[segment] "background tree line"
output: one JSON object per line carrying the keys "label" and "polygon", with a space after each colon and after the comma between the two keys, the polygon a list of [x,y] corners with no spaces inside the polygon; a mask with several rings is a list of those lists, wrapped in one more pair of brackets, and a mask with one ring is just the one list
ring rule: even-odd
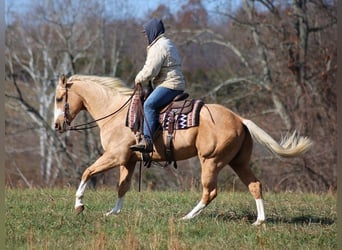
{"label": "background tree line", "polygon": [[[336,189],[336,110],[337,30],[336,1],[322,0],[293,0],[289,1],[269,0],[243,0],[237,8],[228,1],[174,0],[181,7],[175,12],[165,3],[158,6],[143,18],[137,18],[134,2],[120,0],[106,1],[94,0],[86,1],[57,0],[32,2],[27,12],[19,13],[6,2],[6,85],[5,89],[6,101],[5,107],[6,117],[5,151],[6,155],[6,185],[14,187],[77,185],[83,170],[93,162],[102,152],[97,129],[66,133],[62,135],[56,134],[53,127],[54,92],[59,74],[90,74],[121,77],[128,85],[133,88],[134,77],[144,63],[146,51],[146,42],[141,34],[142,24],[152,17],[162,18],[166,26],[166,34],[175,41],[179,48],[182,58],[188,93],[209,103],[220,103],[245,117],[253,120],[276,138],[295,128],[302,134],[309,136],[315,143],[314,148],[301,159],[283,160],[275,158],[255,145],[251,166],[263,181],[267,189],[274,190],[328,191]],[[181,190],[198,187],[200,183],[200,165],[196,158],[179,162],[177,171],[171,167],[161,168],[156,165],[147,170],[143,169],[143,182],[149,188]],[[228,167],[222,171],[219,182],[222,189],[239,189],[242,185],[233,172]],[[113,185],[117,183],[118,170],[113,169],[93,179],[97,185]],[[90,117],[84,111],[74,122],[90,121]],[[207,2],[217,7],[208,11]],[[139,176],[136,172],[133,185],[137,182]],[[109,16],[108,5],[112,9]]]}

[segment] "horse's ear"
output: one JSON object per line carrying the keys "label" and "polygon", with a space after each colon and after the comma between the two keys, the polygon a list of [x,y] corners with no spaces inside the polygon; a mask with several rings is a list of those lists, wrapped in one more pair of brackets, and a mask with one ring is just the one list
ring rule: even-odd
{"label": "horse's ear", "polygon": [[63,74],[62,74],[59,79],[59,83],[62,87],[66,87],[67,81],[66,76]]}

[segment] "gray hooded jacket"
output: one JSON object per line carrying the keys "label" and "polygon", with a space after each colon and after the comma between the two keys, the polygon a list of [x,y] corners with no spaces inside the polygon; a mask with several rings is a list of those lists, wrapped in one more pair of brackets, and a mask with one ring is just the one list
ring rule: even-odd
{"label": "gray hooded jacket", "polygon": [[181,68],[181,60],[179,56],[178,51],[174,43],[164,35],[164,26],[161,20],[157,19],[152,19],[143,26],[148,40],[147,57],[143,68],[137,75],[134,82],[143,84],[152,79],[154,86],[161,86],[172,89],[179,90],[185,90],[185,83]]}

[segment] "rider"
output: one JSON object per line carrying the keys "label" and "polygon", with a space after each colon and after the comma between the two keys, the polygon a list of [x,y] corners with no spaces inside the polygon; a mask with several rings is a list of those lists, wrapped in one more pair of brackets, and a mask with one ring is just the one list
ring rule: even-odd
{"label": "rider", "polygon": [[153,91],[144,102],[144,108],[145,120],[143,130],[144,137],[139,143],[129,147],[134,151],[149,153],[153,151],[153,146],[152,142],[154,133],[157,129],[159,112],[162,108],[166,106],[178,95],[184,92],[185,86],[185,82],[181,67],[181,60],[176,47],[174,43],[164,35],[165,30],[162,20],[154,18],[143,25],[145,35],[148,41],[146,62],[140,72],[136,75],[135,84],[144,84],[153,81],[153,85],[156,86]]}

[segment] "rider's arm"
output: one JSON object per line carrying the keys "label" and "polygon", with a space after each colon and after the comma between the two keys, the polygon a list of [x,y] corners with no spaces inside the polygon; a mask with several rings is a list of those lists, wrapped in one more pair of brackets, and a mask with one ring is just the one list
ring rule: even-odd
{"label": "rider's arm", "polygon": [[151,80],[158,75],[163,64],[165,59],[165,54],[163,50],[159,45],[160,44],[156,43],[148,49],[147,53],[147,57],[144,66],[140,72],[137,75],[135,79],[135,83],[146,83],[150,80]]}

